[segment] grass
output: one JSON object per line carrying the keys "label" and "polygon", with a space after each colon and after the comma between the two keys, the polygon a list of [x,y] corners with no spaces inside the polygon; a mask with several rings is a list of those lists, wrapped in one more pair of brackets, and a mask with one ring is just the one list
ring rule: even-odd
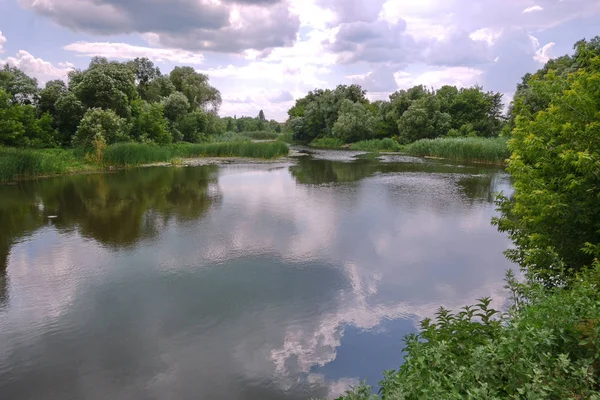
{"label": "grass", "polygon": [[353,150],[375,152],[381,151],[396,152],[402,150],[402,146],[394,140],[390,138],[386,138],[382,139],[375,139],[362,141],[350,144],[350,149]]}
{"label": "grass", "polygon": [[182,158],[205,157],[237,157],[267,159],[272,159],[288,155],[289,149],[288,145],[282,142],[270,142],[254,143],[250,141],[238,141],[234,142],[208,143],[195,144],[181,143],[165,146],[135,143],[122,143],[109,146],[104,150],[103,159],[103,165],[88,162],[82,152],[70,149],[20,149],[0,147],[0,183],[4,183],[53,175],[59,175],[77,172],[100,170],[108,166],[127,167],[162,162],[181,163]]}
{"label": "grass", "polygon": [[93,166],[86,165],[82,158],[78,157],[73,150],[55,149],[45,149],[41,150],[33,149],[19,149],[0,147],[0,182],[12,182],[18,180],[27,179],[44,176],[64,174],[76,171],[87,170],[93,170]]}
{"label": "grass", "polygon": [[310,147],[326,149],[340,149],[344,144],[343,140],[336,138],[320,138],[313,140],[309,145]]}
{"label": "grass", "polygon": [[228,142],[191,144],[185,143],[174,144],[169,146],[159,146],[150,144],[130,143],[116,144],[107,148],[104,154],[104,164],[116,166],[132,166],[160,162],[168,162],[176,158],[213,157],[236,157],[270,159],[285,156],[289,153],[289,148],[285,143],[275,142],[253,143],[249,141],[231,141]]}
{"label": "grass", "polygon": [[438,138],[421,140],[408,145],[405,150],[410,155],[423,157],[427,156],[467,162],[481,162],[497,164],[503,164],[510,155],[505,138]]}

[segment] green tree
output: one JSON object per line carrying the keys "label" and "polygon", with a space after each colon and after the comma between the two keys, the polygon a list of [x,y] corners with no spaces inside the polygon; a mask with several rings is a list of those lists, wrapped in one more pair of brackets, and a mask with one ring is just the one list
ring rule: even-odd
{"label": "green tree", "polygon": [[170,74],[170,78],[176,90],[184,94],[187,98],[192,108],[200,108],[217,113],[222,102],[221,96],[220,92],[209,84],[209,76],[197,72],[191,67],[175,67]]}
{"label": "green tree", "polygon": [[150,83],[155,79],[161,76],[161,72],[159,68],[155,66],[153,62],[147,58],[136,58],[126,63],[128,67],[132,70],[135,76],[138,92],[141,98],[149,102],[149,91]]}
{"label": "green tree", "polygon": [[130,139],[126,133],[126,120],[120,117],[112,110],[106,110],[98,108],[92,108],[87,110],[81,122],[73,139],[73,145],[80,148],[91,149],[93,141],[98,138],[103,138],[107,144],[112,144]]}
{"label": "green tree", "polygon": [[357,141],[369,139],[374,136],[376,123],[374,116],[360,103],[355,103],[348,99],[344,99],[341,104],[338,118],[333,127],[332,133],[334,137],[341,138],[344,142],[349,143]]}
{"label": "green tree", "polygon": [[227,132],[231,132],[235,131],[236,127],[235,129],[234,120],[231,118],[227,118],[226,129]]}
{"label": "green tree", "polygon": [[171,81],[169,76],[159,76],[150,81],[144,91],[144,99],[149,102],[158,102],[167,97],[176,91],[175,87]]}
{"label": "green tree", "polygon": [[130,103],[138,97],[137,90],[135,83],[135,76],[131,68],[124,64],[112,62],[108,63],[100,62],[92,60],[90,66],[87,70],[71,74],[70,83],[70,88],[86,108],[100,108],[113,110],[120,116],[126,118],[130,116],[131,110]]}
{"label": "green tree", "polygon": [[463,88],[452,94],[451,89],[446,88],[444,91],[435,93],[440,105],[440,111],[448,113],[451,117],[451,128],[458,129],[466,125],[470,125],[477,136],[488,137],[498,136],[502,125],[502,94],[491,92],[484,92],[481,87],[477,86],[469,88]]}
{"label": "green tree", "polygon": [[56,132],[52,126],[52,120],[49,114],[45,113],[39,119],[36,110],[32,105],[27,104],[13,103],[13,97],[7,93],[2,89],[0,89],[0,144],[8,146],[25,147],[52,147],[56,145]]}
{"label": "green tree", "polygon": [[[600,56],[589,60],[589,66],[569,75],[565,79],[552,70],[543,77],[536,77],[529,82],[532,91],[548,94],[551,99],[549,107],[533,115],[528,112],[518,115],[509,145],[513,152],[508,168],[513,176],[515,191],[513,202],[505,198],[500,203],[503,217],[496,222],[501,230],[508,232],[518,248],[507,251],[509,258],[548,282],[563,274],[563,270],[576,271],[592,263],[594,256],[589,250],[589,246],[600,244],[600,187],[598,173],[600,169]],[[516,110],[526,109],[520,103],[521,99],[516,100]]]}
{"label": "green tree", "polygon": [[139,141],[152,141],[159,144],[167,144],[172,142],[173,138],[169,130],[169,125],[164,116],[163,104],[159,103],[148,103],[143,100],[136,100],[132,105],[132,113],[133,121],[130,135],[135,139]]}
{"label": "green tree", "polygon": [[208,114],[200,110],[196,110],[181,117],[176,124],[176,128],[182,136],[182,140],[192,143],[197,143],[203,141],[206,135],[204,134],[207,132],[210,118]]}
{"label": "green tree", "polygon": [[413,102],[407,110],[398,121],[399,139],[402,143],[408,143],[422,139],[430,139],[446,135],[451,127],[451,116],[447,113],[441,112],[439,102],[432,96],[427,96]]}
{"label": "green tree", "polygon": [[59,98],[67,93],[67,87],[64,81],[60,80],[54,80],[46,83],[45,87],[39,92],[37,108],[40,114],[49,113],[54,117],[56,113],[55,104]]}
{"label": "green tree", "polygon": [[265,114],[264,114],[263,110],[260,110],[259,114],[258,115],[258,120],[262,122],[266,122]]}
{"label": "green tree", "polygon": [[37,80],[28,76],[22,71],[16,67],[13,67],[8,64],[5,64],[0,71],[0,89],[3,89],[10,97],[10,101],[13,103],[26,104],[31,104],[35,102],[36,96],[39,90]]}
{"label": "green tree", "polygon": [[175,122],[180,118],[187,114],[190,109],[190,104],[187,97],[181,93],[177,92],[170,95],[166,98],[163,101],[165,115],[170,121]]}
{"label": "green tree", "polygon": [[54,121],[59,132],[60,143],[64,146],[70,146],[73,141],[73,137],[85,112],[85,107],[79,99],[71,92],[67,92],[59,97],[56,101],[54,105],[55,114]]}

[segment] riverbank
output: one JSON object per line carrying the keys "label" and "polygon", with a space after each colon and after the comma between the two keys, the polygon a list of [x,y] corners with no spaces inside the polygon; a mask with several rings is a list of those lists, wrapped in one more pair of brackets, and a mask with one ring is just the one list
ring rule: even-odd
{"label": "riverbank", "polygon": [[257,143],[246,141],[240,142],[190,144],[177,144],[162,146],[134,143],[126,143],[107,146],[100,156],[101,160],[94,160],[83,152],[75,149],[20,149],[0,147],[0,183],[6,183],[53,176],[102,171],[154,164],[182,164],[184,159],[195,159],[202,158],[208,163],[230,162],[235,159],[244,160],[266,161],[279,159],[288,155],[290,151],[287,144],[280,142],[263,142]]}

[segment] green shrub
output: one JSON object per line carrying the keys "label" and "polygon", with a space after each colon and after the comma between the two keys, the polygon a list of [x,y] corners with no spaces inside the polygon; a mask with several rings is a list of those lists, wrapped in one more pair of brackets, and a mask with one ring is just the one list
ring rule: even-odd
{"label": "green shrub", "polygon": [[439,138],[435,139],[426,139],[415,142],[407,146],[406,150],[408,154],[416,156],[427,156],[438,157],[457,161],[476,162],[503,163],[510,155],[505,138]]}
{"label": "green shrub", "polygon": [[[578,277],[569,291],[557,288],[549,292],[542,287],[515,283],[514,277],[509,276],[509,287],[513,293],[514,306],[509,313],[500,316],[498,312],[489,308],[489,299],[482,299],[480,303],[456,313],[441,309],[435,321],[427,319],[421,323],[422,333],[406,336],[405,363],[396,371],[386,371],[380,385],[380,397],[387,399],[600,399],[600,290],[600,263],[595,268]],[[371,391],[363,384],[346,395],[343,399],[369,399]]]}
{"label": "green shrub", "polygon": [[312,141],[309,145],[310,147],[328,149],[339,149],[344,145],[344,141],[342,139],[336,138],[327,137],[325,138],[319,138]]}

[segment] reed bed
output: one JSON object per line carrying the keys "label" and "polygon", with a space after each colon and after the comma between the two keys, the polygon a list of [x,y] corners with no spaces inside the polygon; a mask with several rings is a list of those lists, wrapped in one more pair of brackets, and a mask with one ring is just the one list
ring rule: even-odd
{"label": "reed bed", "polygon": [[410,155],[423,157],[427,156],[467,162],[480,162],[496,164],[504,164],[506,159],[510,157],[510,152],[505,138],[438,138],[421,140],[408,145],[405,150]]}
{"label": "reed bed", "polygon": [[74,150],[52,149],[20,149],[0,147],[0,182],[8,182],[45,176],[64,174],[80,170],[90,169],[80,158],[76,156]]}
{"label": "reed bed", "polygon": [[285,156],[289,153],[289,148],[285,143],[277,142],[269,142],[255,143],[248,141],[189,144],[182,143],[165,146],[159,146],[150,144],[126,143],[109,146],[104,153],[104,163],[108,165],[121,166],[131,166],[162,162],[168,162],[176,158],[211,157],[236,157],[270,159]]}

